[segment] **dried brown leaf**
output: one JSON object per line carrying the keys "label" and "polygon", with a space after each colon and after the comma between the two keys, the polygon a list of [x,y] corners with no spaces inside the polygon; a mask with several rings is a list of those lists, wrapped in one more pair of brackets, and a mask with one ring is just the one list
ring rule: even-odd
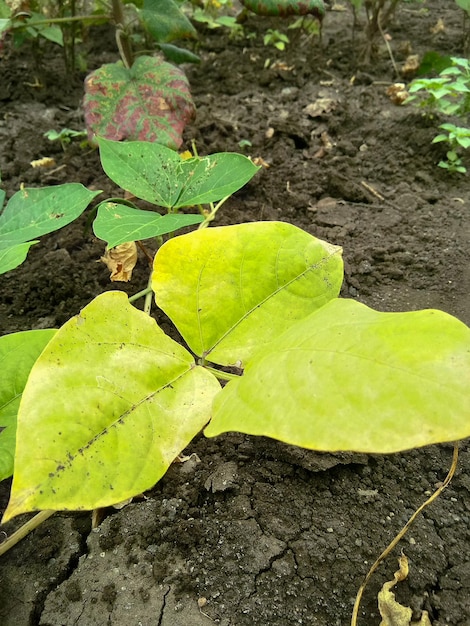
{"label": "dried brown leaf", "polygon": [[34,168],[50,168],[55,166],[56,162],[53,158],[49,157],[42,157],[44,158],[34,160],[30,162],[30,165]]}
{"label": "dried brown leaf", "polygon": [[409,94],[406,89],[404,83],[395,83],[387,88],[386,93],[388,97],[389,97],[393,104],[399,105],[403,104],[409,96]]}
{"label": "dried brown leaf", "polygon": [[137,261],[137,248],[135,242],[126,242],[106,251],[104,256],[100,260],[105,263],[111,272],[110,280],[114,282],[117,281],[127,282],[131,280],[133,268],[134,268]]}
{"label": "dried brown leaf", "polygon": [[416,54],[412,54],[407,57],[403,65],[400,70],[401,74],[406,77],[411,77],[416,73],[419,68],[420,64],[420,57]]}
{"label": "dried brown leaf", "polygon": [[315,118],[329,113],[335,109],[338,103],[337,101],[331,98],[325,97],[321,97],[314,102],[307,105],[302,111],[309,116]]}
{"label": "dried brown leaf", "polygon": [[394,580],[385,583],[378,595],[378,605],[382,620],[379,626],[432,626],[427,611],[423,611],[421,618],[419,622],[411,621],[412,616],[412,612],[411,608],[402,606],[395,600],[395,596],[391,590],[397,583],[406,579],[408,575],[408,561],[406,556],[402,554],[398,559],[399,565],[399,569],[394,574]]}

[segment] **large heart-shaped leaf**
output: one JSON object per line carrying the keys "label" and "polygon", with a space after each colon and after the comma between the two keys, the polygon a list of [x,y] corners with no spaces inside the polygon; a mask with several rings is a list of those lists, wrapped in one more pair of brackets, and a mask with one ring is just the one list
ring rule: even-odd
{"label": "large heart-shaped leaf", "polygon": [[137,58],[131,68],[127,68],[120,62],[103,65],[88,76],[85,81],[85,92],[84,107],[86,124],[90,141],[94,141],[96,135],[115,140],[144,140],[161,143],[176,150],[181,145],[183,128],[194,116],[195,108],[191,97],[187,78],[180,69],[156,57],[141,56]]}
{"label": "large heart-shaped leaf", "polygon": [[188,19],[173,0],[144,0],[143,7],[139,14],[145,27],[155,40],[160,43],[167,42],[190,37],[194,39],[197,35],[196,30]]}
{"label": "large heart-shaped leaf", "polygon": [[109,292],[99,296],[60,329],[34,365],[23,393],[18,418],[16,454],[11,498],[3,520],[23,512],[40,509],[91,509],[112,504],[133,496],[153,486],[165,472],[175,458],[209,420],[212,400],[221,387],[214,376],[195,364],[193,357],[186,350],[163,333],[152,318],[131,306],[123,292]]}
{"label": "large heart-shaped leaf", "polygon": [[334,300],[318,311],[300,321],[257,353],[241,378],[229,383],[214,401],[213,418],[204,434],[212,437],[228,430],[271,437],[295,445],[322,451],[355,451],[375,453],[389,453],[435,443],[456,440],[470,436],[470,329],[457,319],[439,311],[431,310],[403,313],[380,313],[352,300]]}
{"label": "large heart-shaped leaf", "polygon": [[12,475],[15,449],[17,414],[23,390],[33,365],[46,345],[55,334],[56,330],[34,330],[14,333],[0,337],[0,369],[1,373],[0,382],[0,481]]}
{"label": "large heart-shaped leaf", "polygon": [[159,249],[155,258],[152,287],[158,304],[172,320],[193,352],[221,365],[244,365],[256,349],[272,340],[294,323],[313,312],[338,295],[343,277],[343,267],[340,248],[324,242],[289,224],[278,222],[259,222],[196,231],[170,240]]}
{"label": "large heart-shaped leaf", "polygon": [[93,229],[96,236],[108,243],[108,249],[129,241],[136,241],[160,236],[177,230],[184,227],[200,223],[205,220],[202,215],[178,214],[174,213],[163,215],[153,212],[136,209],[123,204],[107,201],[99,205],[97,216],[93,225]]}
{"label": "large heart-shaped leaf", "polygon": [[100,139],[100,157],[104,171],[118,185],[139,198],[160,206],[173,209],[217,201],[232,194],[248,182],[259,169],[245,156],[235,153],[218,153],[203,157],[196,157],[185,160],[173,150],[156,143],[144,142],[127,142],[123,143]]}
{"label": "large heart-shaped leaf", "polygon": [[102,191],[90,191],[80,184],[76,183],[69,183],[50,187],[38,188],[24,188],[13,195],[0,215],[0,274],[8,271],[23,262],[31,245],[38,242],[31,240],[44,234],[57,230],[73,221],[82,213],[94,197],[98,196]]}

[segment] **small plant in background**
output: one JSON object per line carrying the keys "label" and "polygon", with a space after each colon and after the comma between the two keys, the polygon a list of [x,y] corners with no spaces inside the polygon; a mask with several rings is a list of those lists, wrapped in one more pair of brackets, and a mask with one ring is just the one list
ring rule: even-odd
{"label": "small plant in background", "polygon": [[189,14],[194,21],[205,24],[209,28],[214,29],[224,27],[229,29],[230,37],[234,38],[243,36],[244,32],[242,24],[238,22],[232,0],[203,0],[202,4],[198,4],[189,2]]}
{"label": "small plant in background", "polygon": [[[435,114],[450,117],[456,117],[466,121],[470,113],[470,63],[468,59],[457,57],[450,57],[451,65],[442,70],[437,78],[420,78],[413,80],[409,87],[409,93],[413,94],[405,102],[416,101],[417,106],[424,108],[431,116]],[[433,143],[447,142],[449,149],[446,153],[446,159],[439,162],[439,166],[452,172],[465,173],[466,169],[460,156],[461,150],[467,150],[470,146],[470,128],[456,125],[451,122],[445,122],[438,127],[445,132],[439,134],[433,139]]]}
{"label": "small plant in background", "polygon": [[439,126],[445,133],[440,134],[433,139],[433,143],[446,142],[449,144],[450,150],[447,151],[445,161],[439,161],[438,166],[453,172],[466,173],[466,169],[459,155],[459,149],[467,150],[470,146],[470,128],[462,127],[458,127],[450,123],[446,123]]}
{"label": "small plant in background", "polygon": [[263,37],[263,42],[265,46],[273,46],[279,50],[284,51],[286,46],[289,42],[288,36],[276,29],[268,29]]}
{"label": "small plant in background", "polygon": [[82,141],[87,139],[87,130],[79,131],[67,128],[63,128],[58,132],[53,129],[49,130],[44,133],[44,137],[53,142],[59,141],[61,145],[63,150],[65,151],[67,145],[71,143],[72,139],[81,139]]}
{"label": "small plant in background", "polygon": [[380,36],[384,37],[384,32],[395,13],[398,6],[402,0],[349,0],[352,7],[354,18],[354,28],[358,22],[358,14],[361,9],[365,8],[366,20],[364,31],[366,40],[366,45],[362,53],[361,59],[365,64],[369,63],[375,51],[376,45],[376,39]]}
{"label": "small plant in background", "polygon": [[81,42],[87,29],[93,25],[112,23],[116,29],[116,39],[122,58],[130,66],[134,58],[131,46],[133,42],[144,41],[144,37],[137,33],[138,28],[144,34],[146,43],[161,50],[165,57],[175,62],[196,62],[200,60],[191,52],[175,46],[171,42],[178,39],[196,38],[196,31],[188,19],[173,0],[165,0],[161,2],[149,0],[133,3],[114,0],[108,5],[101,2],[89,2],[77,0],[52,0],[43,3],[30,1],[24,3],[26,10],[20,5],[19,9],[10,7],[5,0],[0,0],[0,35],[4,41],[8,34],[16,47],[28,40],[47,39],[63,46],[65,63],[67,72],[74,72],[77,59],[76,43]]}
{"label": "small plant in background", "polygon": [[455,0],[456,4],[464,11],[463,30],[463,35],[464,43],[463,48],[464,54],[468,54],[470,47],[470,31],[468,27],[470,20],[470,0]]}
{"label": "small plant in background", "polygon": [[438,77],[432,78],[418,78],[412,81],[408,89],[410,94],[418,94],[422,96],[413,95],[407,99],[407,103],[417,99],[419,105],[431,113],[437,112],[451,116],[465,117],[470,111],[470,63],[468,59],[457,57],[450,57],[451,65],[440,72]]}

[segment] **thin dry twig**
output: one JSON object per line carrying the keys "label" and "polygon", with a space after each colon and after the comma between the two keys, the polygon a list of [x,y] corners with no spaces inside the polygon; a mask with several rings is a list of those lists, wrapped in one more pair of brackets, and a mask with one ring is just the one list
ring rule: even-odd
{"label": "thin dry twig", "polygon": [[351,626],[357,626],[357,621],[361,599],[366,586],[372,575],[381,563],[390,553],[404,536],[420,513],[434,501],[450,483],[454,475],[457,466],[458,458],[458,442],[454,442],[452,463],[448,473],[444,481],[439,487],[412,515],[406,524],[372,565],[358,590],[353,610],[351,622]]}

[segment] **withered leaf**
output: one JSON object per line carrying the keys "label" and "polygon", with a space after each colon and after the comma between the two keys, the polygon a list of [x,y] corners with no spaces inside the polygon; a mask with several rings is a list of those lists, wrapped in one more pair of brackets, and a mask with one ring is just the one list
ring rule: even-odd
{"label": "withered leaf", "polygon": [[397,583],[406,579],[408,575],[408,561],[406,556],[402,554],[398,559],[399,565],[399,569],[394,574],[394,580],[385,583],[378,595],[378,606],[382,620],[379,626],[432,626],[427,611],[423,611],[420,622],[412,621],[412,612],[411,608],[402,606],[395,600],[395,596],[391,590]]}
{"label": "withered leaf", "polygon": [[117,281],[127,282],[131,280],[133,268],[135,267],[137,260],[137,247],[135,242],[127,242],[105,251],[105,255],[101,257],[101,261],[105,263],[111,272],[110,280],[114,282]]}

